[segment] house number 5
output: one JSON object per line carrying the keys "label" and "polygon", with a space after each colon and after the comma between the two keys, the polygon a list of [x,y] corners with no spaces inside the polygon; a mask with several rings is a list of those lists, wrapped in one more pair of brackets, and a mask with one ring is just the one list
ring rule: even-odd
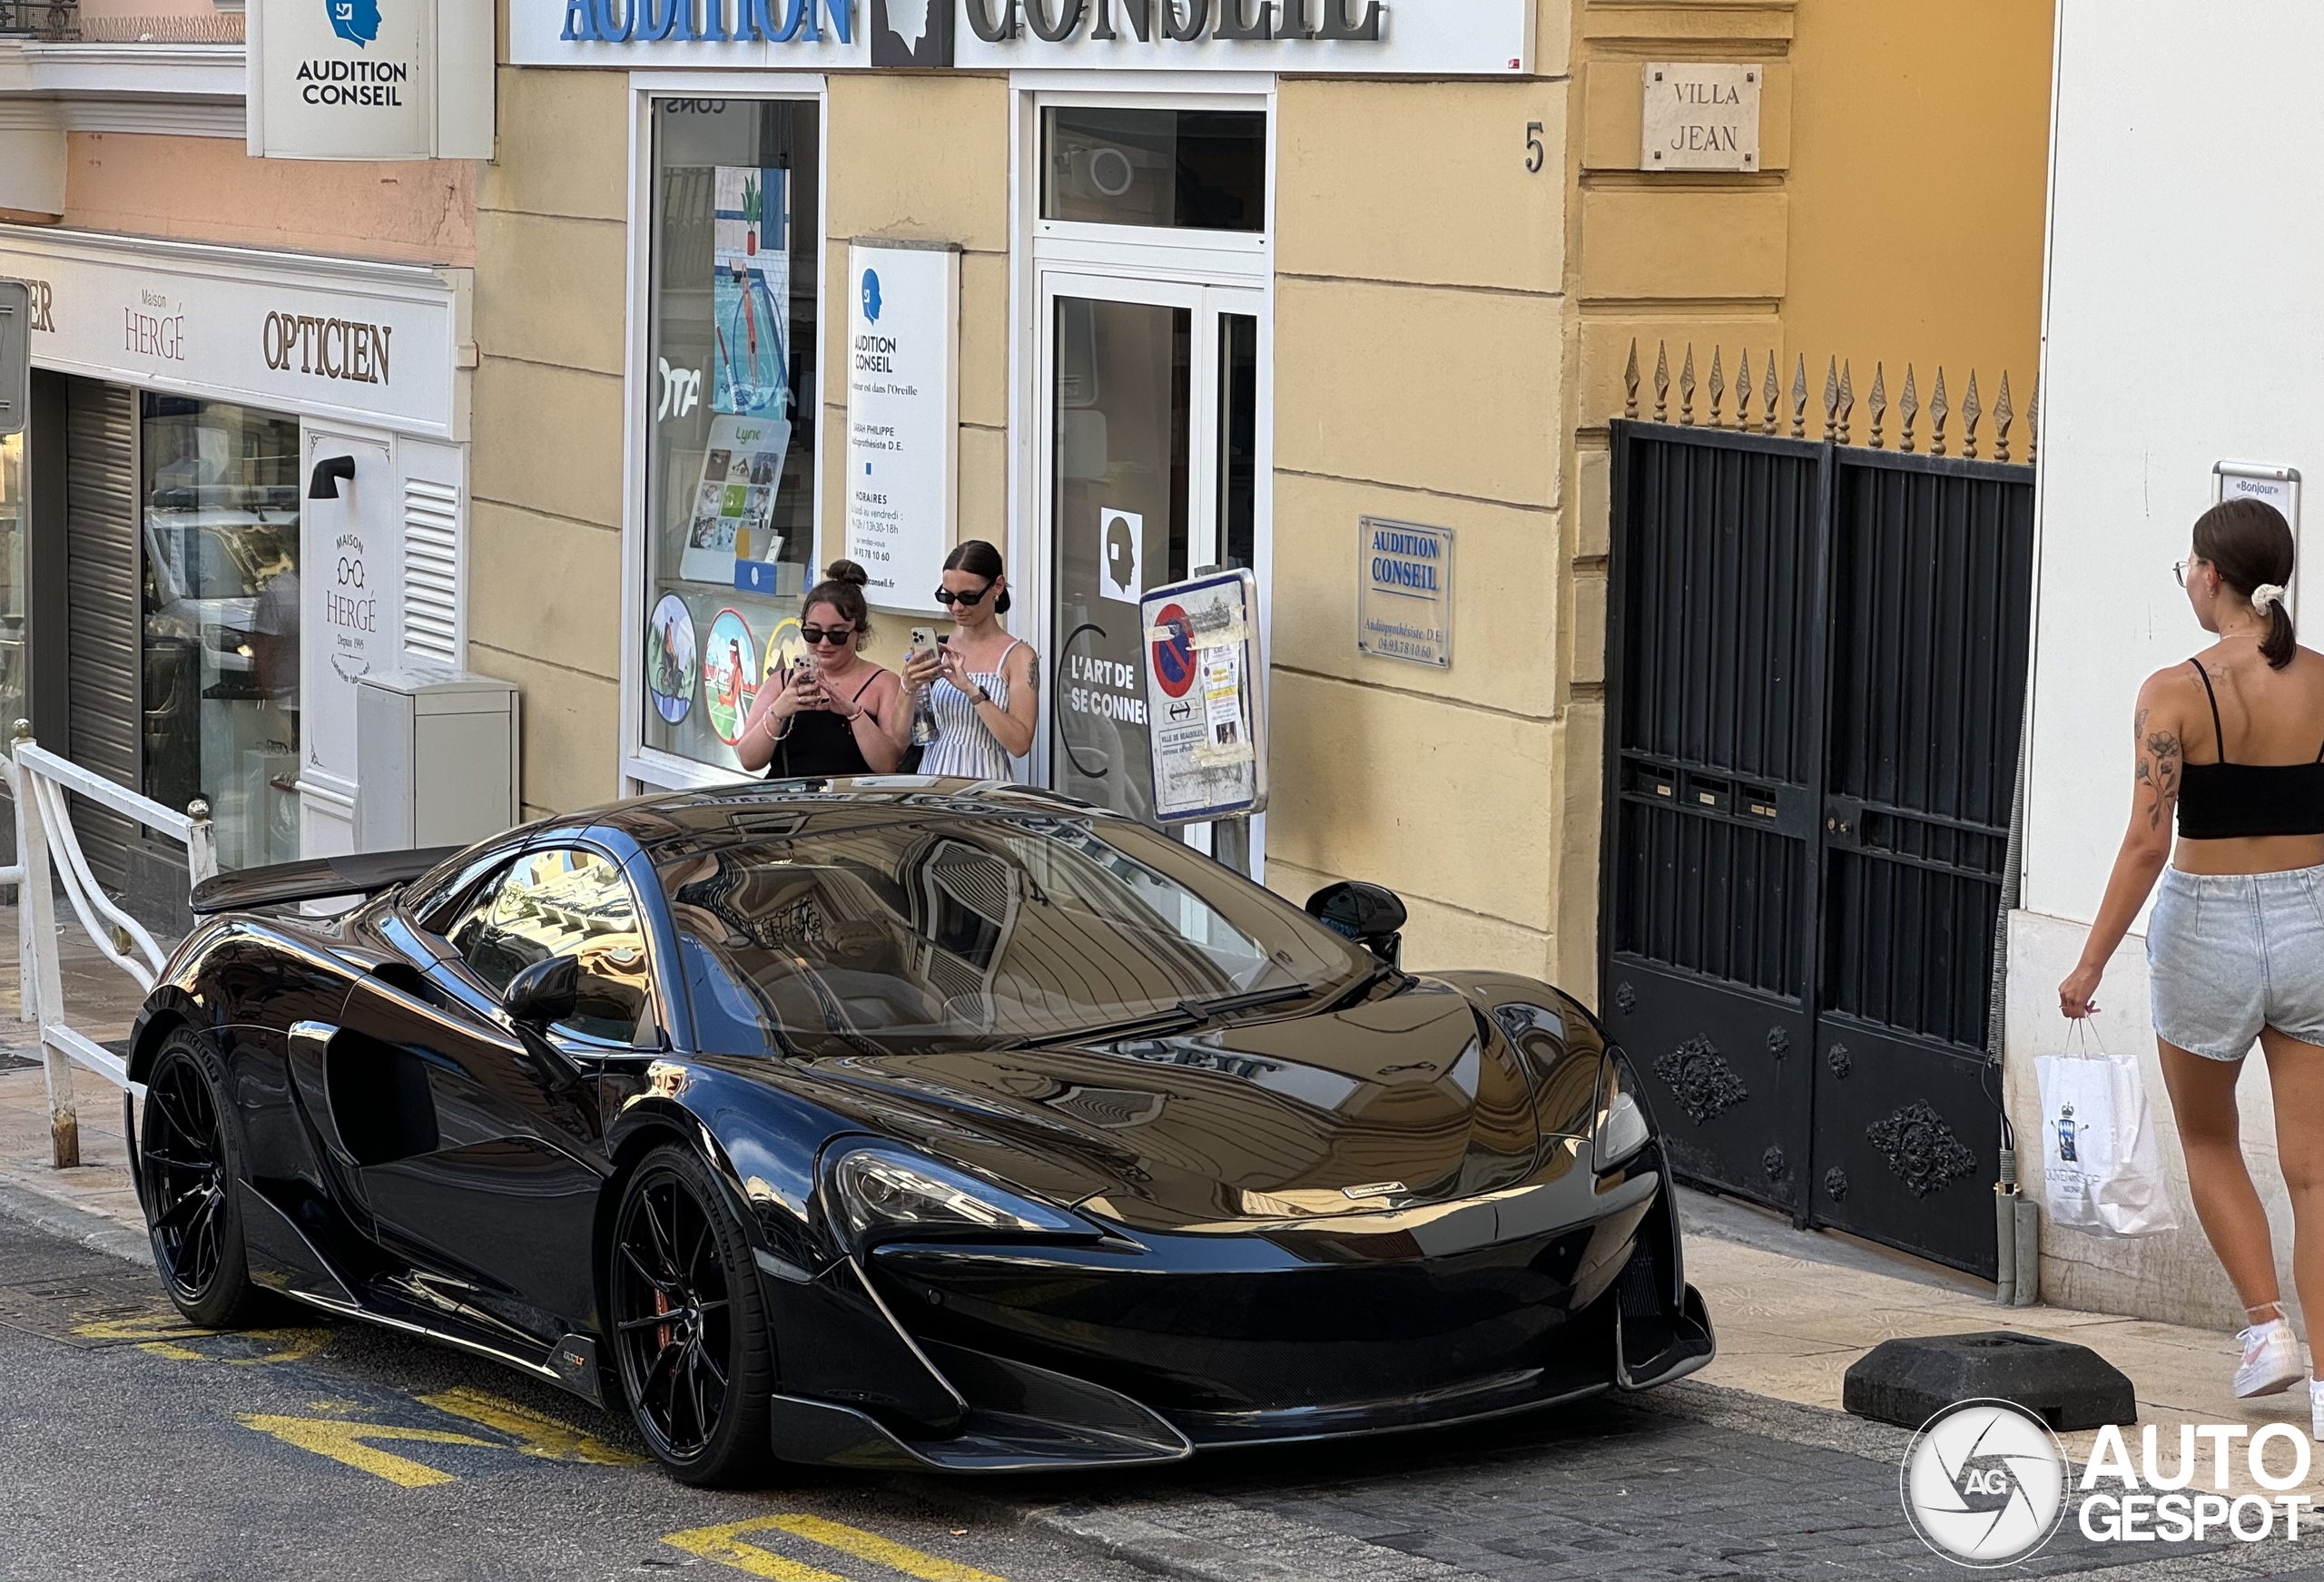
{"label": "house number 5", "polygon": [[1544,123],[1535,121],[1527,123],[1526,134],[1527,153],[1526,169],[1531,173],[1539,173],[1543,168],[1545,158],[1545,148],[1541,137],[1544,128]]}

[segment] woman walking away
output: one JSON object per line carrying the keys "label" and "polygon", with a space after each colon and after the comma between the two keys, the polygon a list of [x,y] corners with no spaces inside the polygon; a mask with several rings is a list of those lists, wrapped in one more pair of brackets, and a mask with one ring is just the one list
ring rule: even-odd
{"label": "woman walking away", "polygon": [[864,593],[869,575],[854,563],[842,559],[830,565],[823,581],[809,590],[802,604],[802,635],[812,655],[782,683],[763,686],[736,748],[743,768],[753,772],[766,771],[770,779],[825,778],[893,773],[901,760],[909,734],[910,716],[896,673],[862,658],[859,651],[872,630]]}
{"label": "woman walking away", "polygon": [[[2197,621],[2219,640],[2191,661],[2150,676],[2137,697],[2132,816],[2080,965],[2059,988],[2067,1017],[2090,1016],[2103,968],[2161,877],[2148,934],[2154,1027],[2199,1219],[2248,1312],[2235,1391],[2243,1398],[2281,1392],[2307,1371],[2283,1308],[2269,1226],[2240,1149],[2235,1087],[2255,1039],[2264,1053],[2273,1097],[2280,1161],[2294,1212],[2294,1282],[2311,1323],[2324,1313],[2324,656],[2298,646],[2285,600],[2295,555],[2284,517],[2262,502],[2230,499],[2197,521],[2191,556],[2176,568]],[[2310,1381],[2311,1430],[2324,1440],[2324,1381]]]}
{"label": "woman walking away", "polygon": [[1010,757],[1022,757],[1031,750],[1039,716],[1039,667],[1034,649],[1009,634],[1000,619],[1011,606],[1001,554],[988,542],[972,540],[960,544],[946,560],[941,585],[933,596],[953,612],[956,631],[931,654],[915,654],[904,668],[907,691],[927,688],[941,733],[926,750],[920,767],[922,773],[988,781],[1010,779]]}

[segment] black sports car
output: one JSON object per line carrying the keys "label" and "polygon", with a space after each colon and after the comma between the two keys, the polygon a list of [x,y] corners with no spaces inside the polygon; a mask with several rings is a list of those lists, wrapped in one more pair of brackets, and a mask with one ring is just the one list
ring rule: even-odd
{"label": "black sports car", "polygon": [[[1685,1282],[1663,1150],[1632,1070],[1580,1005],[1539,982],[1486,973],[1407,975],[1394,962],[1403,908],[1384,889],[1334,885],[1302,912],[1163,834],[1057,796],[1017,788],[888,778],[656,797],[523,828],[468,850],[379,854],[227,875],[195,898],[207,920],[180,948],[135,1026],[130,1072],[148,1091],[130,1145],[162,1274],[189,1320],[230,1327],[277,1295],[453,1343],[632,1412],[650,1449],[683,1479],[732,1483],[783,1461],[970,1472],[1169,1462],[1200,1448],[1324,1438],[1477,1420],[1689,1373],[1713,1351],[1702,1301]],[[335,920],[287,910],[294,902],[369,896]]]}

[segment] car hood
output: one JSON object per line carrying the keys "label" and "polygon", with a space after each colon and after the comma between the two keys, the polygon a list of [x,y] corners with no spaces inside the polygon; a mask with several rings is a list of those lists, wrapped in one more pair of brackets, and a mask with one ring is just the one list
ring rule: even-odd
{"label": "car hood", "polygon": [[876,1130],[1046,1197],[1138,1229],[1183,1230],[1419,1206],[1502,1189],[1531,1174],[1541,1146],[1527,1078],[1503,1039],[1491,1036],[1465,997],[1450,986],[1423,978],[1403,992],[1334,1013],[1236,1023],[1175,1037],[1130,1038],[1017,1051],[838,1056],[792,1070],[826,1103]]}

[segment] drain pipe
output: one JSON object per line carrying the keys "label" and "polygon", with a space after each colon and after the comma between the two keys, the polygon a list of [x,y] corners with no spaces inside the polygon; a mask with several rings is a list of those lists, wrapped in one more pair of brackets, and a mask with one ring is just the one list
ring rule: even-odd
{"label": "drain pipe", "polygon": [[2020,902],[2027,759],[2030,755],[2030,709],[2021,730],[2021,741],[1995,930],[1988,1012],[1988,1070],[2003,1086],[1996,1101],[2002,1133],[1998,1176],[1994,1188],[1997,1258],[1995,1303],[2004,1306],[2031,1306],[2040,1300],[2040,1226],[2038,1204],[2020,1190],[2014,1135],[2008,1116],[2004,1060],[2010,917]]}

